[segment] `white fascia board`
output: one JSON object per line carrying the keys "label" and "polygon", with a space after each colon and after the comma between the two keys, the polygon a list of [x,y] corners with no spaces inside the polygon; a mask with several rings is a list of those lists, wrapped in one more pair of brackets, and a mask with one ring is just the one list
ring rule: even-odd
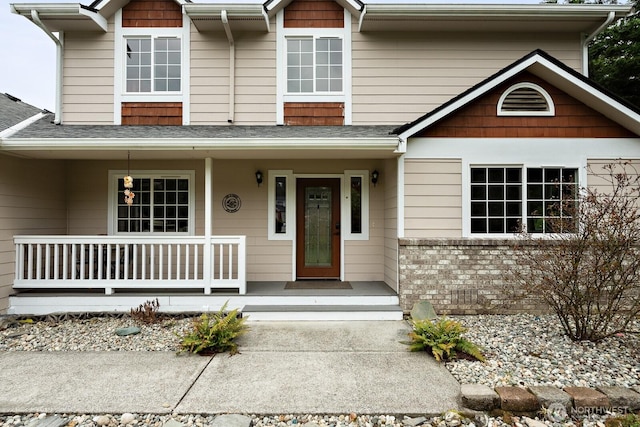
{"label": "white fascia board", "polygon": [[229,16],[238,17],[265,17],[265,10],[261,3],[243,4],[219,3],[187,3],[182,6],[185,13],[186,14],[191,17],[214,17],[219,18],[222,11],[226,11]]}
{"label": "white fascia board", "polygon": [[288,139],[276,138],[246,139],[231,138],[207,139],[112,139],[105,138],[85,139],[69,139],[57,138],[41,139],[13,138],[2,143],[3,150],[23,151],[46,150],[51,151],[78,150],[92,151],[119,150],[123,149],[143,151],[148,150],[172,150],[177,151],[212,150],[248,150],[263,149],[267,150],[296,149],[308,150],[313,149],[348,150],[393,150],[397,148],[398,141],[397,137],[379,138],[326,138],[310,139],[292,138]]}
{"label": "white fascia board", "polygon": [[[79,18],[85,17],[96,25],[96,29],[100,29],[106,33],[108,30],[108,20],[98,13],[83,7],[78,3],[22,3],[18,4],[10,4],[11,13],[22,15],[31,20],[31,12],[34,10],[38,12],[39,17],[43,20],[50,21]],[[61,28],[61,30],[67,30],[70,28]],[[57,29],[52,31],[59,31]]]}
{"label": "white fascia board", "polygon": [[616,13],[616,17],[626,16],[631,10],[631,5],[585,5],[543,4],[431,4],[427,3],[401,4],[391,2],[387,3],[366,3],[367,17],[384,16],[402,16],[409,15],[413,17],[420,16],[445,17],[499,17],[512,18],[516,16],[527,17],[544,17],[549,18],[554,17],[573,18],[596,17],[605,16],[612,11]]}
{"label": "white fascia board", "polygon": [[[357,16],[363,10],[363,5],[357,1],[353,0],[337,0],[335,1],[345,8],[351,13]],[[264,6],[267,11],[271,14],[278,11],[282,8],[287,6],[292,0],[275,0]]]}
{"label": "white fascia board", "polygon": [[0,145],[4,145],[2,141],[4,138],[8,138],[12,135],[16,134],[16,133],[32,124],[45,117],[48,113],[43,111],[23,121],[0,132]]}

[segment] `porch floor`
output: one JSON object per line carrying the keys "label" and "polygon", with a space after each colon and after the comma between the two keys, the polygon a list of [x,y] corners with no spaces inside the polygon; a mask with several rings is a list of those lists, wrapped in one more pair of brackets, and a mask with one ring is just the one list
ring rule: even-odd
{"label": "porch floor", "polygon": [[[161,312],[202,312],[219,310],[226,302],[229,309],[238,308],[241,312],[248,306],[254,310],[249,314],[255,320],[384,320],[380,314],[393,312],[393,318],[397,320],[402,314],[396,292],[382,281],[373,281],[351,282],[351,289],[285,289],[286,281],[275,282],[247,282],[247,294],[241,295],[235,290],[216,290],[207,296],[202,291],[191,289],[145,289],[120,290],[107,296],[102,289],[81,291],[60,289],[21,291],[10,297],[9,314],[20,315],[42,315],[65,312],[70,313],[95,312],[127,312],[149,300],[158,298]],[[261,313],[269,313],[267,318],[261,318]],[[360,313],[355,318],[353,313]]]}

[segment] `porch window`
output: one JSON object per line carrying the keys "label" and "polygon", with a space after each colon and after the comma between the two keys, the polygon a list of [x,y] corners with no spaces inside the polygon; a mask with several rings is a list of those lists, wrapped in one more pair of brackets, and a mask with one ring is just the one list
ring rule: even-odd
{"label": "porch window", "polygon": [[293,233],[295,217],[294,201],[295,189],[293,171],[289,170],[269,170],[268,175],[268,235],[270,240],[289,240],[293,239],[294,233]]}
{"label": "porch window", "polygon": [[362,234],[362,177],[358,176],[352,176],[350,180],[351,192],[350,196],[351,200],[351,233],[356,234]]}
{"label": "porch window", "polygon": [[177,176],[145,175],[132,171],[131,174],[134,178],[132,191],[135,195],[132,206],[127,205],[122,196],[124,189],[123,175],[112,172],[114,184],[115,213],[114,218],[114,230],[115,234],[126,233],[175,233],[179,234],[186,233],[192,234],[194,218],[192,178],[190,174]]}
{"label": "porch window", "polygon": [[566,218],[568,228],[572,222],[563,206],[574,201],[577,193],[577,183],[578,170],[574,168],[532,168],[510,167],[472,167],[470,173],[470,192],[471,234],[496,234],[515,233],[525,227],[530,233],[547,233],[568,232],[569,228],[553,229],[552,224],[562,224]]}

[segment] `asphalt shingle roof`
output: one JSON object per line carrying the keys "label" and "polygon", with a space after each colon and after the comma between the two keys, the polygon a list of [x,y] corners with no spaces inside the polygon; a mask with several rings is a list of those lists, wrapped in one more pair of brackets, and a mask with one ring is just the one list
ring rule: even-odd
{"label": "asphalt shingle roof", "polygon": [[20,100],[10,95],[2,93],[0,96],[0,132],[36,115],[42,110],[28,104],[24,103]]}
{"label": "asphalt shingle roof", "polygon": [[347,138],[351,139],[366,138],[391,138],[394,126],[367,125],[349,126],[251,126],[233,125],[225,126],[203,125],[179,126],[130,126],[108,125],[53,125],[53,115],[50,114],[13,135],[12,138],[29,139],[64,139],[68,140],[79,139],[205,139],[209,138],[236,139],[266,139],[275,138],[284,139],[288,138],[303,139],[326,138]]}

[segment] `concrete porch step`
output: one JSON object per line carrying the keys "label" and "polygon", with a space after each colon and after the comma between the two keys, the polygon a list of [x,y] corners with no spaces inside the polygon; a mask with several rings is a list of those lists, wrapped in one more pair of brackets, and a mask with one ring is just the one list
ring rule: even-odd
{"label": "concrete porch step", "polygon": [[399,305],[245,305],[242,311],[243,316],[248,316],[248,321],[290,321],[294,320],[307,321],[335,321],[358,320],[403,320],[403,312]]}

